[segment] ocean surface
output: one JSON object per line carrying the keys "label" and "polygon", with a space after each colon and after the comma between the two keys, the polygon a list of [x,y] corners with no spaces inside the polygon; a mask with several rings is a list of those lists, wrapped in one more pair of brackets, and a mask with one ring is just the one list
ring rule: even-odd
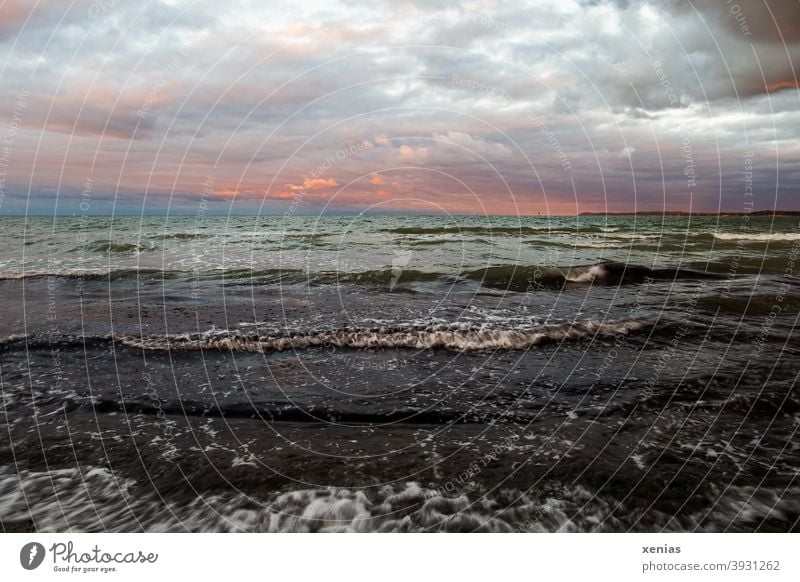
{"label": "ocean surface", "polygon": [[796,217],[569,217],[333,216],[217,217],[0,217],[0,353],[0,531],[800,531],[800,396],[797,389],[800,370],[800,220]]}

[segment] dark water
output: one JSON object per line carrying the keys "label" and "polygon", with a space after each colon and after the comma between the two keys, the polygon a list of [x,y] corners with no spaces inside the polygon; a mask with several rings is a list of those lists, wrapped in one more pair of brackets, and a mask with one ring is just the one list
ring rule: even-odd
{"label": "dark water", "polygon": [[0,447],[0,522],[5,531],[630,531],[795,531],[800,529],[800,397],[797,392],[800,348],[795,333],[800,306],[800,229],[796,218],[638,218],[362,217],[312,218],[3,218],[0,233],[0,367],[3,407]]}

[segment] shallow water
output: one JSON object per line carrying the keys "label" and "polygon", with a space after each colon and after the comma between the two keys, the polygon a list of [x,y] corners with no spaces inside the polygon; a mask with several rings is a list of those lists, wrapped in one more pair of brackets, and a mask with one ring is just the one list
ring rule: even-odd
{"label": "shallow water", "polygon": [[5,441],[0,442],[0,520],[7,531],[340,531],[795,531],[800,517],[797,476],[800,465],[797,319],[800,312],[800,232],[796,217],[613,217],[357,217],[3,218],[0,233],[0,357]]}

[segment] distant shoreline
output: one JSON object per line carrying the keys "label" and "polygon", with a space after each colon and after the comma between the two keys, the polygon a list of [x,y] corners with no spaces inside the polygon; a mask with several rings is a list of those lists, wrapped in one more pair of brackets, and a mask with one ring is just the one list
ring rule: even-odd
{"label": "distant shoreline", "polygon": [[724,216],[800,216],[800,211],[796,211],[762,210],[763,211],[741,212],[694,212],[672,211],[649,211],[627,212],[582,212],[576,216],[679,216],[694,217],[699,216],[703,217]]}

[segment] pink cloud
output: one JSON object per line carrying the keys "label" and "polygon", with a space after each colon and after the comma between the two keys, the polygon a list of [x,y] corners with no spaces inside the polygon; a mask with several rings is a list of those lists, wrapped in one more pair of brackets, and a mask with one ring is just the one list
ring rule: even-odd
{"label": "pink cloud", "polygon": [[428,149],[425,147],[414,148],[408,145],[402,145],[399,149],[399,155],[401,162],[409,164],[421,164],[428,158]]}
{"label": "pink cloud", "polygon": [[338,182],[332,178],[308,178],[304,180],[303,185],[307,190],[318,190],[338,186]]}

